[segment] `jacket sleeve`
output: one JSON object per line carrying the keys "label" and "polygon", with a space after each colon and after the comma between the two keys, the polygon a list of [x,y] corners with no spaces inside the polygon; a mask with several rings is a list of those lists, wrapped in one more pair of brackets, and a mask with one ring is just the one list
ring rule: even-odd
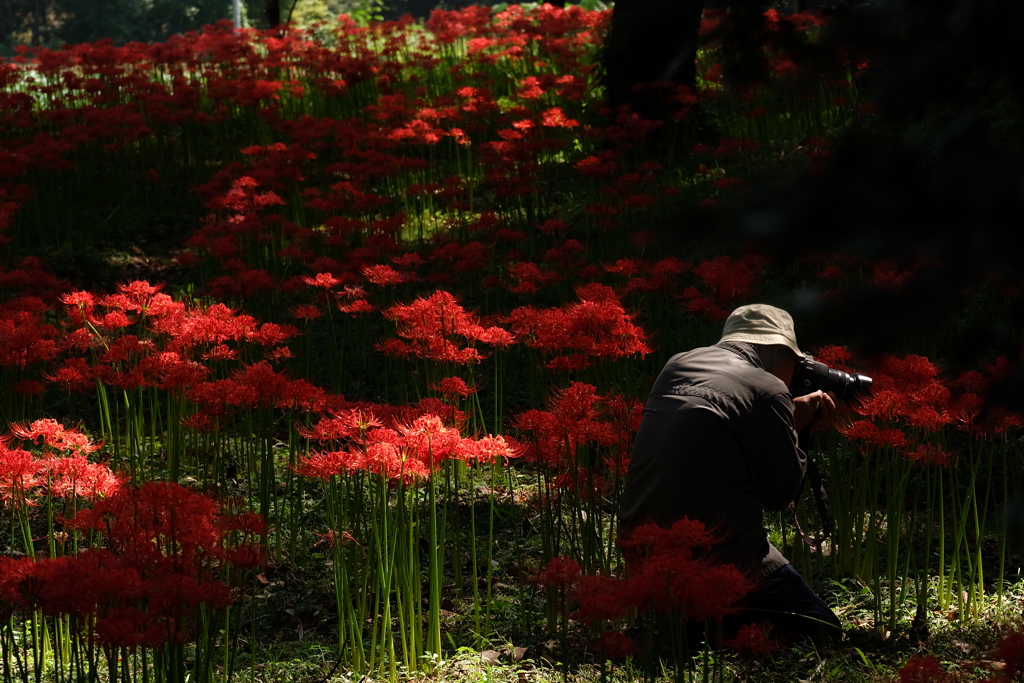
{"label": "jacket sleeve", "polygon": [[778,393],[766,398],[760,408],[753,413],[754,422],[752,433],[756,434],[753,461],[757,495],[764,507],[770,509],[783,509],[796,497],[806,471],[806,455],[799,449],[797,433],[795,429],[792,399],[787,393]]}

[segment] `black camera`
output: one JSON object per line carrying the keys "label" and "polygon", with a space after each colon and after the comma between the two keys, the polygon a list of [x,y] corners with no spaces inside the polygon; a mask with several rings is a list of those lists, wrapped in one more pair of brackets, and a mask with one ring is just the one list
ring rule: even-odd
{"label": "black camera", "polygon": [[851,400],[860,396],[865,396],[871,393],[872,385],[872,379],[866,375],[858,374],[851,374],[835,369],[815,360],[811,356],[806,356],[796,366],[789,392],[795,397],[802,396],[820,390],[833,392],[838,400]]}

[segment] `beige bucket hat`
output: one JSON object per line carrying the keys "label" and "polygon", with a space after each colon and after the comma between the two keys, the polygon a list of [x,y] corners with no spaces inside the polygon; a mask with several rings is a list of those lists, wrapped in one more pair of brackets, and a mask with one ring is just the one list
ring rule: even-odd
{"label": "beige bucket hat", "polygon": [[783,345],[790,349],[801,359],[805,356],[799,349],[796,338],[793,319],[787,311],[765,304],[750,304],[735,309],[726,320],[720,342],[735,341],[766,345]]}

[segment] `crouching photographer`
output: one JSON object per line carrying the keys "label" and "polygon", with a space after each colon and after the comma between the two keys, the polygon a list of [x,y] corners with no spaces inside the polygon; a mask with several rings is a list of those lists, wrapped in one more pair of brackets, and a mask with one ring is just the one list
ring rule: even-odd
{"label": "crouching photographer", "polygon": [[712,551],[714,561],[736,565],[757,585],[740,606],[740,612],[722,623],[726,638],[747,623],[767,621],[773,623],[773,637],[807,636],[817,641],[842,634],[839,619],[769,540],[763,521],[763,509],[784,509],[797,497],[807,472],[807,459],[798,435],[815,425],[831,425],[838,396],[870,386],[870,378],[843,374],[811,359],[798,348],[792,317],[785,311],[762,303],[739,307],[727,319],[718,344],[677,354],[669,360],[652,387],[634,443],[621,504],[619,535],[623,539],[640,524],[654,523],[667,528],[683,517],[703,522],[719,539]]}

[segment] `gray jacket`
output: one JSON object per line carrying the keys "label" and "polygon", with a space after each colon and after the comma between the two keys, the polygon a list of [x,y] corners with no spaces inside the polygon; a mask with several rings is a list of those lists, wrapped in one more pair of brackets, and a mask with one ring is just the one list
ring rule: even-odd
{"label": "gray jacket", "polygon": [[678,354],[669,360],[650,393],[633,447],[620,512],[620,538],[638,525],[651,522],[667,528],[684,516],[704,522],[719,540],[712,552],[717,560],[734,564],[757,581],[789,562],[769,542],[763,524],[763,508],[783,509],[797,494],[805,472],[806,457],[797,444],[791,395],[782,381],[765,371],[753,347],[746,343],[727,342]]}

